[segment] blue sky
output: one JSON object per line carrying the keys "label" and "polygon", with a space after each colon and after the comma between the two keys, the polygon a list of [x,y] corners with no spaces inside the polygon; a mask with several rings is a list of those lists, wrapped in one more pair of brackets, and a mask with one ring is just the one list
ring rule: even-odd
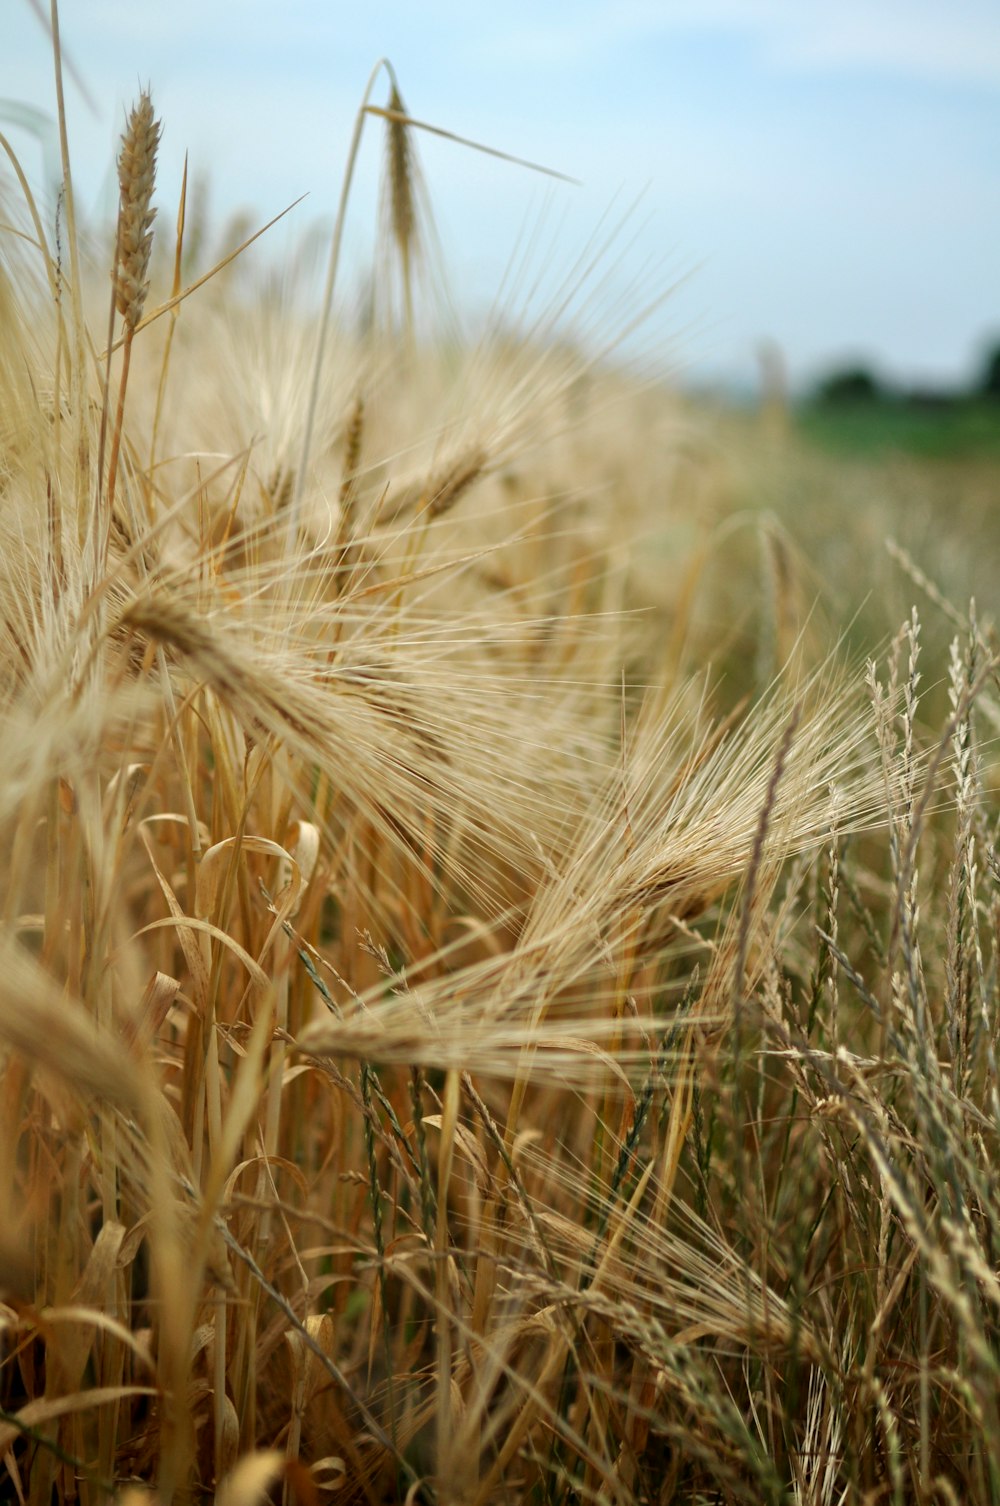
{"label": "blue sky", "polygon": [[[453,283],[472,305],[483,302],[499,282],[524,225],[544,205],[566,265],[606,210],[643,198],[623,232],[612,284],[621,291],[637,276],[648,290],[692,273],[647,328],[650,343],[692,379],[751,377],[757,342],[776,340],[800,381],[838,359],[863,355],[904,380],[943,381],[968,376],[978,340],[1000,333],[1000,10],[995,0],[849,0],[819,7],[792,0],[584,0],[562,3],[338,0],[227,0],[62,0],[63,41],[98,106],[95,113],[69,84],[74,172],[85,203],[113,205],[113,157],[125,106],[147,80],[164,123],[160,178],[162,217],[172,223],[185,147],[194,172],[209,175],[212,210],[219,219],[244,206],[266,219],[303,192],[310,196],[272,241],[272,259],[317,220],[331,218],[357,102],[374,59],[390,56],[412,114],[580,178],[583,187],[553,191],[533,175],[432,139],[420,141],[423,169]],[[42,150],[11,112],[15,103],[52,112],[51,68],[45,33],[30,0],[1,0],[0,120],[36,181],[43,175]],[[349,237],[354,258],[364,258],[374,233],[377,130],[359,174]]]}

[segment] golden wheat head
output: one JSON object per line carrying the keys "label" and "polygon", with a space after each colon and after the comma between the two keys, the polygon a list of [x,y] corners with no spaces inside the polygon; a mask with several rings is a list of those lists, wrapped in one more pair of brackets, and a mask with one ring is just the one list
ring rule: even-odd
{"label": "golden wheat head", "polygon": [[133,331],[141,318],[148,288],[147,278],[152,244],[152,227],[156,212],[151,203],[155,182],[156,158],[162,123],[154,117],[150,93],[143,91],[131,113],[122,141],[118,162],[120,194],[118,252],[115,281],[116,306],[128,329]]}

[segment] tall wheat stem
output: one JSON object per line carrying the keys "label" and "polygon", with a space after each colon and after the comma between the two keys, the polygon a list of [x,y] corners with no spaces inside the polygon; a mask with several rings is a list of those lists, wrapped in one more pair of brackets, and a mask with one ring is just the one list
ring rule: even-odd
{"label": "tall wheat stem", "polygon": [[[71,295],[74,337],[74,353],[70,365],[71,391],[71,407],[76,419],[79,437],[76,449],[77,481],[77,494],[83,496],[86,490],[83,484],[86,461],[86,448],[84,440],[84,381],[86,348],[82,307],[80,265],[68,139],[62,73],[62,61],[57,0],[51,0],[50,15],[63,185],[63,198],[69,247],[72,284]],[[79,522],[81,541],[85,524],[85,514],[82,508]]]}
{"label": "tall wheat stem", "polygon": [[298,527],[302,496],[312,443],[324,352],[328,333],[348,200],[371,95],[382,68],[388,72],[392,86],[396,87],[395,75],[389,60],[383,57],[378,60],[371,71],[355,120],[332,236],[304,427],[302,447],[289,512],[287,545],[289,552],[293,549]]}
{"label": "tall wheat stem", "polygon": [[119,459],[132,344],[143,310],[148,290],[147,278],[152,242],[152,224],[156,212],[151,205],[161,124],[154,117],[149,91],[143,91],[129,118],[118,161],[120,201],[114,277],[115,304],[124,321],[124,340],[122,366],[108,472],[108,490],[103,529],[98,517],[97,566],[102,567],[108,546]]}

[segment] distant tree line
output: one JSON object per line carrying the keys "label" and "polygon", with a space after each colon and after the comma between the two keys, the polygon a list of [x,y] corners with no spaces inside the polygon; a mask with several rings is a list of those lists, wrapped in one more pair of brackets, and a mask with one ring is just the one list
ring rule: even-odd
{"label": "distant tree line", "polygon": [[968,387],[949,389],[924,386],[902,387],[884,381],[869,367],[863,364],[853,364],[833,371],[817,384],[812,395],[813,401],[824,406],[842,407],[900,403],[915,409],[947,408],[973,401],[986,401],[1000,403],[1000,340],[988,348],[977,375]]}

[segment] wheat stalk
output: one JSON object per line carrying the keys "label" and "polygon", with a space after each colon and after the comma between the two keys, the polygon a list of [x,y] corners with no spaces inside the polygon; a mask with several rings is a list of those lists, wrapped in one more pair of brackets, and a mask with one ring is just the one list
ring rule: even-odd
{"label": "wheat stalk", "polygon": [[[142,315],[148,290],[148,274],[152,243],[152,227],[156,212],[152,205],[161,123],[154,116],[150,93],[145,89],[131,113],[122,141],[118,162],[120,198],[115,263],[113,274],[114,305],[124,322],[124,343],[121,373],[109,464],[106,518],[103,541],[99,541],[97,556],[98,568],[104,561],[110,536],[133,338]],[[110,340],[108,361],[110,369]]]}

